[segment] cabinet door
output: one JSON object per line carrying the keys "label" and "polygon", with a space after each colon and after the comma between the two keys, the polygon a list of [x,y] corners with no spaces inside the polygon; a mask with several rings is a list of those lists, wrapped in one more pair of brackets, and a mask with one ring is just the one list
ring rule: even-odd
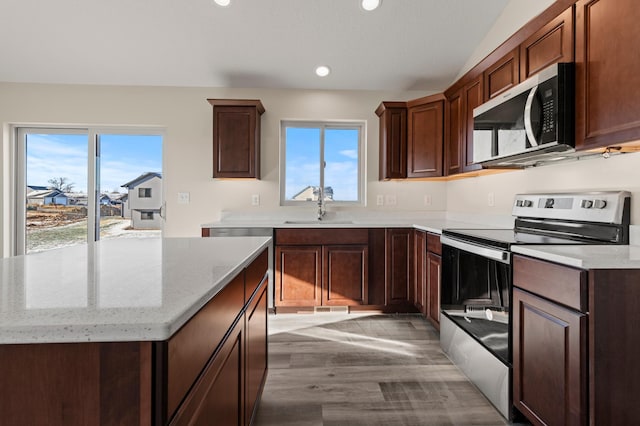
{"label": "cabinet door", "polygon": [[481,75],[473,81],[467,84],[464,88],[464,98],[463,96],[465,116],[463,121],[464,129],[464,140],[463,145],[464,155],[463,172],[473,171],[481,169],[481,165],[473,163],[473,132],[474,128],[473,117],[473,109],[482,104],[483,102],[483,82],[482,75]]}
{"label": "cabinet door", "polygon": [[442,176],[444,123],[444,108],[443,101],[437,101],[411,107],[408,109],[408,164],[407,177],[433,177]]}
{"label": "cabinet door", "polygon": [[380,142],[379,163],[379,180],[394,179],[403,179],[407,177],[407,110],[405,102],[383,102],[375,113],[380,117],[379,124],[379,138]]}
{"label": "cabinet door", "polygon": [[426,300],[427,290],[427,245],[427,236],[426,232],[420,230],[416,230],[414,236],[414,244],[415,248],[414,259],[414,304],[425,317],[427,313],[427,304]]}
{"label": "cabinet door", "polygon": [[367,298],[368,246],[364,245],[329,245],[323,247],[324,286],[322,304],[326,306],[336,305],[341,306],[368,304]]}
{"label": "cabinet door", "polygon": [[275,306],[321,306],[321,281],[322,277],[321,262],[322,251],[320,246],[276,246],[276,265]]}
{"label": "cabinet door", "polygon": [[514,287],[513,297],[513,404],[535,424],[552,425],[585,425],[587,418],[587,366],[586,315],[563,307]]}
{"label": "cabinet door", "polygon": [[464,159],[463,158],[465,134],[465,123],[463,90],[459,90],[450,97],[447,102],[447,117],[445,131],[445,152],[444,171],[445,175],[453,175],[462,172]]}
{"label": "cabinet door", "polygon": [[436,329],[440,329],[440,296],[441,274],[441,266],[442,262],[440,256],[432,252],[427,253],[428,277],[427,298],[428,302],[427,311],[427,316]]}
{"label": "cabinet door", "polygon": [[265,111],[260,101],[256,100],[241,100],[209,99],[209,103],[213,106],[213,178],[260,178],[260,116]]}
{"label": "cabinet door", "polygon": [[245,416],[245,425],[249,425],[253,417],[257,401],[262,391],[267,372],[267,356],[268,352],[267,341],[267,314],[268,310],[267,299],[267,288],[268,280],[266,276],[258,291],[248,307],[246,314],[246,329],[245,333],[246,343],[246,370],[245,375],[246,381]]}
{"label": "cabinet door", "polygon": [[520,82],[519,68],[519,48],[516,48],[495,63],[484,72],[484,100],[487,101],[492,98],[509,89]]}
{"label": "cabinet door", "polygon": [[640,40],[640,10],[637,0],[581,0],[576,3],[576,30],[575,49],[576,71],[576,149],[596,148],[640,139],[640,72],[640,56],[637,51]]}
{"label": "cabinet door", "polygon": [[558,62],[573,62],[574,58],[573,50],[574,42],[574,10],[572,6],[528,38],[520,45],[520,68],[521,80],[524,80],[551,65]]}
{"label": "cabinet door", "polygon": [[412,299],[411,275],[413,246],[412,241],[413,230],[406,228],[386,229],[387,284],[387,305],[402,304],[408,304]]}
{"label": "cabinet door", "polygon": [[216,424],[234,426],[243,426],[243,394],[244,390],[243,359],[244,352],[243,337],[243,321],[239,321],[231,331],[218,352],[209,362],[199,379],[191,390],[170,424],[171,426],[188,425],[200,426],[211,425],[214,418]]}

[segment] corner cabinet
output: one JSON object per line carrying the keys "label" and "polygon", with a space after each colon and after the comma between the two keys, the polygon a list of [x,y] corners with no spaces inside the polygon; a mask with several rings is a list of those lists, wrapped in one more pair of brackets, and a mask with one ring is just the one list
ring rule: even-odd
{"label": "corner cabinet", "polygon": [[265,110],[260,100],[207,99],[213,108],[213,178],[251,178],[260,179],[260,152],[261,116]]}
{"label": "corner cabinet", "polygon": [[640,56],[637,51],[640,40],[640,10],[637,0],[581,0],[576,3],[575,42],[576,84],[576,148],[583,150],[608,146],[640,139],[640,75],[637,71],[640,67]]}
{"label": "corner cabinet", "polygon": [[436,95],[415,100],[408,103],[408,116],[407,149],[408,153],[407,166],[407,178],[441,177],[443,170],[444,115],[444,96]]}
{"label": "corner cabinet", "polygon": [[406,102],[382,102],[376,110],[376,114],[379,118],[379,180],[396,179],[403,179],[407,177],[407,109]]}
{"label": "corner cabinet", "polygon": [[636,329],[619,318],[631,316],[640,297],[640,289],[637,284],[640,276],[640,270],[584,270],[517,255],[513,258],[513,405],[535,425],[582,425],[593,424],[624,425],[637,423],[637,397],[640,393],[640,365],[632,355],[640,352],[640,340]]}

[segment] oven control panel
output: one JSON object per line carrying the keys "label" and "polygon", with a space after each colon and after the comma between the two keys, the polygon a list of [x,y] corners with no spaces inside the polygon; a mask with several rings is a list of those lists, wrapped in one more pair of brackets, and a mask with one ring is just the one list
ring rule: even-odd
{"label": "oven control panel", "polygon": [[533,194],[517,194],[514,201],[512,214],[518,217],[583,221],[620,224],[622,222],[625,203],[629,204],[630,196],[629,191],[603,191],[601,192]]}

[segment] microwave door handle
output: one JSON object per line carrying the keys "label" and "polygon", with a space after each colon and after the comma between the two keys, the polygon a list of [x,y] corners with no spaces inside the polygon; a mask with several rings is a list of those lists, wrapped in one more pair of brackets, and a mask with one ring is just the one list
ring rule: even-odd
{"label": "microwave door handle", "polygon": [[535,96],[537,90],[537,86],[534,86],[531,90],[527,98],[524,111],[524,121],[525,131],[528,138],[532,146],[538,146],[538,142],[535,136],[533,129],[531,117],[532,113],[532,106]]}

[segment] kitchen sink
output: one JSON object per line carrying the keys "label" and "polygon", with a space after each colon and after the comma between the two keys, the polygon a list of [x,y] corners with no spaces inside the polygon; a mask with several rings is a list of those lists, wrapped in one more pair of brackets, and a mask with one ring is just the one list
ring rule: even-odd
{"label": "kitchen sink", "polygon": [[287,220],[283,222],[285,223],[284,224],[324,224],[328,225],[337,224],[352,224],[355,222],[348,220]]}

